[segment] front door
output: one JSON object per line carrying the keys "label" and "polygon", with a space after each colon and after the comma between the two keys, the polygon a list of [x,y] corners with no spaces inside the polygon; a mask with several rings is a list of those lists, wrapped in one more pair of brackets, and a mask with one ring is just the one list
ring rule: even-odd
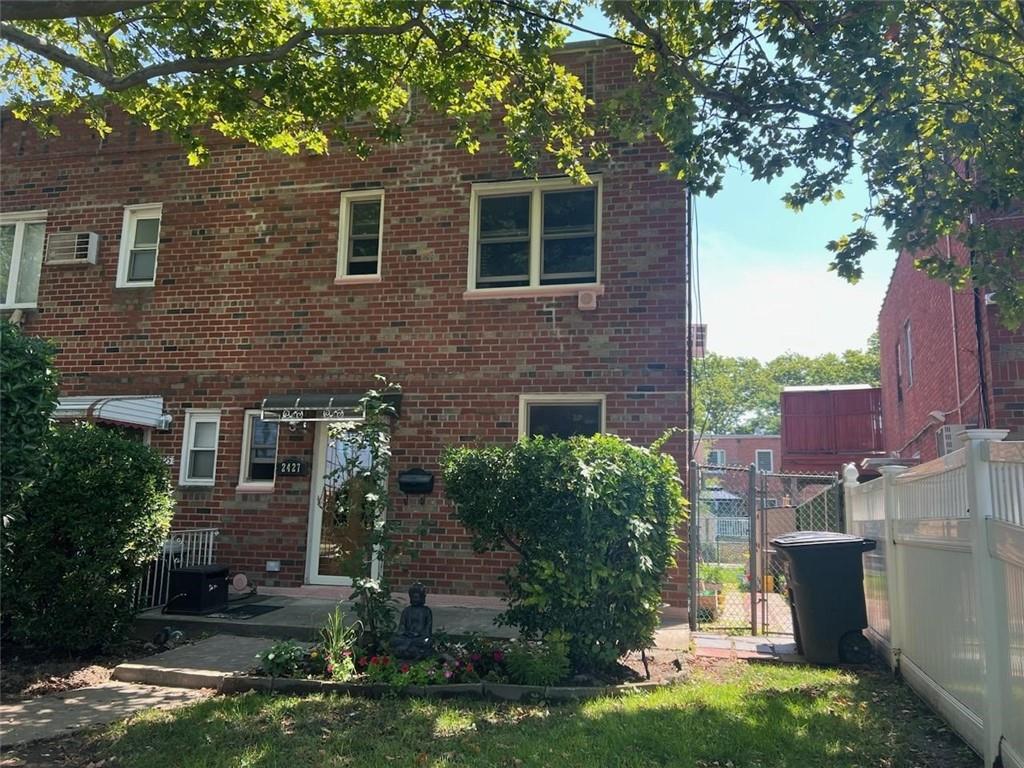
{"label": "front door", "polygon": [[341,436],[330,436],[328,423],[317,423],[314,463],[312,475],[308,539],[307,544],[307,582],[311,584],[350,586],[356,578],[378,575],[378,564],[371,551],[372,513],[365,501],[366,494],[372,491],[371,485],[360,471],[368,467],[369,453]]}

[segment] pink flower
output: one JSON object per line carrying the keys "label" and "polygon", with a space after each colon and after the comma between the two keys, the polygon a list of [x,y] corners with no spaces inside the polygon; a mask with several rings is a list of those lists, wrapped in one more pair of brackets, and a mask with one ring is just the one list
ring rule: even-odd
{"label": "pink flower", "polygon": [[493,657],[496,662],[501,662],[503,659],[503,652],[500,650],[494,650]]}
{"label": "pink flower", "polygon": [[481,657],[482,656],[478,653],[475,653],[471,654],[471,660],[475,662],[480,661]]}
{"label": "pink flower", "polygon": [[452,676],[452,671],[446,668],[444,672],[444,677],[449,680]]}
{"label": "pink flower", "polygon": [[403,663],[400,667],[400,671],[403,673],[407,673],[411,667],[407,664]]}

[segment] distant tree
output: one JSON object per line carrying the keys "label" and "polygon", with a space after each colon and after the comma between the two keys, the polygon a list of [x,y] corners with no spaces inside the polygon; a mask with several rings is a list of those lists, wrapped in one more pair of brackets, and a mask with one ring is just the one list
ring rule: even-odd
{"label": "distant tree", "polygon": [[791,353],[781,355],[766,363],[753,358],[729,357],[712,354],[695,363],[694,384],[695,429],[706,434],[777,434],[780,428],[780,394],[784,386],[859,384],[878,385],[880,378],[880,363],[876,333],[864,350],[847,350],[839,354],[829,353],[815,357]]}

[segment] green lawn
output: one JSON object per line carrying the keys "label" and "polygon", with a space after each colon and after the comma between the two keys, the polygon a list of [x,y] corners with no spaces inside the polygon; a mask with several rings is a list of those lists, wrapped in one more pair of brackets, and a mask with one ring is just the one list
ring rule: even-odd
{"label": "green lawn", "polygon": [[829,767],[939,768],[977,766],[980,762],[906,690],[878,671],[861,673],[791,666],[721,663],[694,672],[690,682],[650,693],[570,705],[502,705],[480,702],[392,699],[376,701],[337,697],[302,698],[251,694],[214,698],[178,711],[147,713],[95,735],[80,738],[73,751],[86,763],[157,768],[162,766],[296,768],[307,766],[609,766],[663,766],[705,768]]}

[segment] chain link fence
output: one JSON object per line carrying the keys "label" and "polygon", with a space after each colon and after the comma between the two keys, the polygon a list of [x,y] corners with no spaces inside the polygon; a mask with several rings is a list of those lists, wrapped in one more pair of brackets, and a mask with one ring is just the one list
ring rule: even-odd
{"label": "chain link fence", "polygon": [[783,558],[770,545],[772,538],[797,530],[841,530],[843,493],[836,475],[811,475],[758,472],[754,467],[728,466],[696,466],[694,481],[697,491],[691,533],[696,566],[691,588],[692,619],[698,629],[736,634],[792,634],[792,622]]}

